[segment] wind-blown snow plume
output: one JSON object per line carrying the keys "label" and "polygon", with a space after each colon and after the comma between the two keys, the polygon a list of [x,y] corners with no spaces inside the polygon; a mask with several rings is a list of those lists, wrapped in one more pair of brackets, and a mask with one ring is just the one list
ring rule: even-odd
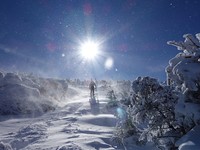
{"label": "wind-blown snow plume", "polygon": [[66,92],[68,87],[67,83],[63,80],[47,79],[37,77],[28,75],[21,75],[13,73],[5,73],[7,74],[0,73],[0,114],[6,115],[13,114],[17,114],[38,113],[46,112],[52,110],[54,110],[59,104],[59,102]]}

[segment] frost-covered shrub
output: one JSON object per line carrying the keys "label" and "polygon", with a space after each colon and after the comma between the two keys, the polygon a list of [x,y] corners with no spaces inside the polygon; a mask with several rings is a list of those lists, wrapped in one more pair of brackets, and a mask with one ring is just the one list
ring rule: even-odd
{"label": "frost-covered shrub", "polygon": [[107,108],[111,108],[119,106],[118,105],[118,101],[113,90],[110,90],[109,92],[108,90],[107,97],[109,100],[106,106]]}
{"label": "frost-covered shrub", "polygon": [[128,105],[127,106],[131,105],[130,98],[131,81],[121,80],[123,81],[112,81],[112,84],[110,85],[110,89],[107,89],[108,93],[107,91],[107,97],[109,100],[108,105],[112,106],[112,105],[116,107],[116,105],[117,107],[119,102],[124,105]]}
{"label": "frost-covered shrub", "polygon": [[166,67],[167,79],[168,86],[162,85],[155,79],[148,77],[140,77],[133,81],[132,85],[133,93],[129,100],[131,101],[131,105],[128,105],[122,102],[123,106],[125,107],[126,113],[126,119],[120,121],[117,125],[117,129],[116,134],[122,142],[128,138],[133,137],[133,143],[140,144],[144,144],[151,141],[155,143],[160,149],[178,149],[176,142],[178,140],[196,126],[200,124],[200,77],[200,34],[196,34],[196,38],[189,34],[184,35],[185,41],[181,42],[170,41],[168,44],[176,46],[180,50],[182,50],[182,52],[178,54],[172,59],[169,62],[169,66]]}
{"label": "frost-covered shrub", "polygon": [[131,98],[132,94],[132,93],[128,95],[128,93],[122,93],[121,95],[120,102],[121,104],[127,106],[128,107],[132,107],[133,106],[132,103],[132,96]]}
{"label": "frost-covered shrub", "polygon": [[200,41],[200,34],[196,34],[196,37],[194,37],[190,34],[186,34],[183,36],[185,40],[186,41],[182,42],[169,41],[168,44],[175,46],[179,49],[177,50],[182,50],[182,51],[169,61],[169,65],[166,67],[166,71],[168,79],[168,84],[171,85],[177,86],[186,96],[186,101],[196,102],[200,103]]}
{"label": "frost-covered shrub", "polygon": [[176,132],[175,117],[175,111],[174,109],[178,99],[178,95],[173,89],[168,86],[164,86],[160,84],[157,80],[149,77],[140,77],[133,81],[132,86],[133,92],[131,100],[132,106],[126,107],[127,118],[123,123],[119,124],[120,128],[123,132],[123,138],[133,136],[135,140],[139,141],[135,143],[141,144],[145,144],[147,142],[155,142],[159,146],[166,147],[168,144],[168,147],[173,147],[173,145],[176,140],[180,135]]}

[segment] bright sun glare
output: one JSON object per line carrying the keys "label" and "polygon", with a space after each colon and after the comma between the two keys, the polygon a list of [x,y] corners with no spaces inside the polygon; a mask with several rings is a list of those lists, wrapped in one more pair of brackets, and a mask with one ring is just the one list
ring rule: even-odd
{"label": "bright sun glare", "polygon": [[80,53],[83,58],[87,60],[92,60],[98,56],[99,52],[99,47],[98,43],[97,43],[93,41],[88,41],[84,42],[82,45],[81,43]]}

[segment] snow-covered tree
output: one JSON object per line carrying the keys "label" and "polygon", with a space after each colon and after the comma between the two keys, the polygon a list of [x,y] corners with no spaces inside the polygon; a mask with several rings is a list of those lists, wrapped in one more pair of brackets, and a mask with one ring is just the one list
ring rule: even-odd
{"label": "snow-covered tree", "polygon": [[183,51],[179,53],[173,58],[169,61],[169,65],[166,67],[166,71],[168,79],[168,84],[177,86],[186,96],[186,101],[200,102],[200,33],[195,35],[197,36],[195,37],[194,37],[190,34],[186,34],[184,35],[185,41],[184,42],[180,42],[170,41],[167,43],[170,45],[176,46],[178,50],[182,50]]}
{"label": "snow-covered tree", "polygon": [[[173,135],[169,133],[174,131],[176,130],[174,124],[175,116],[174,107],[177,102],[178,98],[177,94],[173,89],[168,86],[162,86],[156,79],[148,77],[143,77],[145,78],[138,77],[132,84],[132,88],[134,92],[133,99],[132,98],[133,107],[129,110],[132,117],[132,121],[133,123],[141,132],[139,139],[139,140],[146,141],[153,141],[160,144],[157,145],[160,145],[164,141],[169,143],[172,142],[173,144],[173,139],[168,139]],[[175,133],[172,137],[176,137]],[[166,142],[165,145],[167,144]]]}
{"label": "snow-covered tree", "polygon": [[178,102],[175,108],[176,112],[176,122],[180,132],[183,134],[181,135],[187,134],[189,131],[200,123],[200,104],[199,106],[200,100],[200,34],[196,34],[196,37],[194,37],[190,34],[185,34],[184,36],[185,40],[184,42],[180,42],[170,41],[167,43],[170,45],[176,46],[178,50],[182,50],[182,51],[169,61],[169,65],[167,66],[166,71],[168,79],[168,84],[172,86],[173,86],[182,93],[182,96],[180,97]]}
{"label": "snow-covered tree", "polygon": [[175,111],[174,109],[178,99],[178,95],[173,89],[168,86],[164,86],[159,83],[156,79],[148,77],[138,77],[134,82],[133,80],[132,86],[133,92],[131,101],[132,105],[126,107],[127,117],[123,124],[118,124],[122,129],[124,137],[121,134],[122,138],[132,136],[135,138],[136,134],[138,143],[155,142],[159,146],[164,145],[164,146],[168,145],[173,147],[175,139],[179,137],[178,133],[176,133],[176,128],[174,123],[175,119]]}
{"label": "snow-covered tree", "polygon": [[119,113],[122,113],[124,109],[126,113],[125,118],[121,118],[117,125],[117,130],[115,135],[119,137],[120,141],[124,145],[126,139],[132,138],[132,142],[138,144],[144,144],[151,141],[155,143],[159,148],[164,149],[173,149],[173,150],[178,148],[176,142],[187,133],[196,126],[200,124],[200,77],[200,34],[196,34],[196,37],[194,37],[190,34],[184,34],[185,41],[183,42],[168,41],[168,44],[175,46],[182,51],[169,61],[169,64],[166,68],[166,72],[168,80],[168,85],[162,85],[155,79],[148,77],[139,77],[134,81],[132,83],[132,88],[133,92],[131,97],[127,99],[131,103],[125,103],[120,100],[122,108],[119,108]]}

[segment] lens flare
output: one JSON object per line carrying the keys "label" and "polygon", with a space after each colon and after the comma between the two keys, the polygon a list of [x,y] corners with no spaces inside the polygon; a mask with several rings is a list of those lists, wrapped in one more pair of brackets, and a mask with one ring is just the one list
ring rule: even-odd
{"label": "lens flare", "polygon": [[117,114],[119,118],[123,120],[124,119],[126,119],[126,111],[125,110],[121,108],[117,108]]}
{"label": "lens flare", "polygon": [[108,58],[107,58],[104,65],[106,69],[110,70],[113,66],[114,62],[112,58],[110,57]]}

